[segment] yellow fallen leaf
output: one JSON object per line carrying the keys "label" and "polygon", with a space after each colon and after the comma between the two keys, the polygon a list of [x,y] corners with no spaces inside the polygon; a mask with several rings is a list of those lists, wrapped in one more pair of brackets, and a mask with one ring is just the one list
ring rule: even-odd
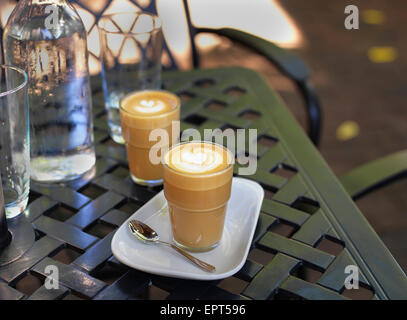
{"label": "yellow fallen leaf", "polygon": [[391,62],[397,59],[398,55],[398,52],[396,48],[392,47],[386,47],[374,46],[376,47],[371,47],[368,51],[368,56],[370,60],[371,61],[375,63],[386,63]]}
{"label": "yellow fallen leaf", "polygon": [[378,25],[382,24],[384,23],[386,18],[384,13],[382,11],[373,9],[370,9],[362,11],[362,21],[367,24]]}
{"label": "yellow fallen leaf", "polygon": [[349,140],[354,138],[359,135],[360,130],[359,126],[356,122],[352,121],[346,121],[341,124],[338,127],[336,131],[336,136],[338,140],[343,141]]}

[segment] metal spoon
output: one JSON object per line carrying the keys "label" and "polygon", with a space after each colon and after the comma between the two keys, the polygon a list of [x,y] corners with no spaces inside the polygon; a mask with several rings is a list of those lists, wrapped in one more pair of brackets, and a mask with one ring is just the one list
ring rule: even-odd
{"label": "metal spoon", "polygon": [[178,247],[173,244],[165,242],[159,240],[159,235],[149,226],[137,220],[130,220],[129,224],[129,228],[132,234],[140,240],[145,243],[149,242],[153,242],[163,244],[169,246],[184,256],[196,265],[206,271],[213,272],[217,269],[215,267],[201,260],[194,257]]}

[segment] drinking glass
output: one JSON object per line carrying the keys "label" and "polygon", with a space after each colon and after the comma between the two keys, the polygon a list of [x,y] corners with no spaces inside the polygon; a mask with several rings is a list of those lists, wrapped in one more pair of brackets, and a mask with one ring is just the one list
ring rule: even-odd
{"label": "drinking glass", "polygon": [[[130,172],[132,180],[136,183],[147,186],[152,186],[161,185],[163,181],[163,171],[161,161],[161,151],[166,149],[178,140],[180,133],[179,123],[180,117],[180,109],[181,103],[179,97],[172,93],[162,90],[146,90],[132,93],[121,99],[120,110],[122,130],[127,152]],[[158,147],[156,140],[150,138],[155,133],[160,132],[168,137],[167,142],[163,136]],[[151,158],[153,153],[156,153],[156,160]],[[143,112],[139,112],[140,108]]]}
{"label": "drinking glass", "polygon": [[16,67],[5,65],[0,65],[0,169],[3,189],[6,214],[7,218],[15,217],[25,210],[28,200],[30,179],[29,118],[27,87],[27,74],[22,70]]}
{"label": "drinking glass", "polygon": [[108,123],[110,134],[113,140],[119,143],[124,143],[122,132],[119,107],[121,98],[133,91],[152,89],[152,90],[161,88],[161,58],[163,42],[161,23],[160,19],[156,16],[148,13],[140,12],[133,12],[131,13],[116,13],[102,16],[98,24],[101,48],[102,64],[102,79],[105,102],[105,106],[108,114]]}
{"label": "drinking glass", "polygon": [[206,141],[193,141],[181,143],[171,147],[163,157],[164,179],[164,194],[167,199],[174,242],[180,247],[189,251],[208,251],[214,248],[220,243],[223,232],[227,205],[231,195],[231,189],[233,174],[233,154],[222,145]]}

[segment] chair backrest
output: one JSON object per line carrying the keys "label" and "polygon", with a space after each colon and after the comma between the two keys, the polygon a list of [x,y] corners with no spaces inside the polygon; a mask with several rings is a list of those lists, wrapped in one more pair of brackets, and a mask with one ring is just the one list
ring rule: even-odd
{"label": "chair backrest", "polygon": [[[153,14],[157,14],[156,0],[66,0],[74,5],[84,21],[88,32],[90,45],[89,46],[90,59],[96,62],[99,58],[95,49],[93,50],[91,41],[98,41],[98,37],[91,37],[92,34],[97,26],[98,21],[105,12],[120,11],[142,10]],[[186,18],[186,22],[189,30],[189,35],[192,51],[192,58],[194,66],[197,66],[197,59],[195,43],[192,40],[195,33],[191,22],[187,0],[183,0],[182,3]],[[164,38],[164,54],[166,57],[166,63],[162,65],[164,69],[178,69],[177,62],[166,41]],[[2,38],[3,28],[0,24],[0,41]],[[17,0],[10,0],[10,3],[17,3]],[[1,53],[0,55],[0,63],[1,61]]]}
{"label": "chair backrest", "polygon": [[[117,11],[121,11],[123,7],[128,10],[125,11],[130,11],[132,7],[136,10],[140,9],[146,12],[158,15],[156,3],[156,0],[112,0],[102,1],[104,5],[95,10],[96,7],[92,8],[91,2],[96,2],[99,0],[67,0],[71,3],[75,5],[78,10],[79,14],[83,14],[85,10],[89,12],[94,15],[94,21],[92,25],[88,30],[89,34],[94,30],[92,29],[96,27],[99,20],[106,11],[110,10]],[[166,61],[167,63],[163,65],[164,69],[179,69],[173,54],[169,48],[166,39],[164,39],[164,54],[167,58]],[[93,53],[90,49],[90,55],[92,55],[96,58],[99,58]],[[190,15],[186,12],[187,16]]]}

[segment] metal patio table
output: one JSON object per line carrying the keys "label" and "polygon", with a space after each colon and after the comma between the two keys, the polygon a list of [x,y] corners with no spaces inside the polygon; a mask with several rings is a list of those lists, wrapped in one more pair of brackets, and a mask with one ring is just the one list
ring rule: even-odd
{"label": "metal patio table", "polygon": [[[178,94],[182,100],[182,130],[192,127],[202,130],[206,128],[253,128],[258,130],[258,169],[255,175],[245,177],[259,182],[265,190],[265,197],[250,253],[244,266],[237,274],[225,280],[209,281],[194,281],[162,277],[131,269],[118,262],[112,255],[110,245],[115,230],[135,211],[160,191],[162,187],[148,188],[135,185],[129,177],[125,147],[115,143],[109,138],[100,79],[93,79],[95,131],[97,162],[94,172],[74,182],[50,188],[32,183],[29,206],[24,216],[34,225],[36,238],[32,247],[21,259],[0,268],[0,298],[5,299],[147,299],[151,298],[184,299],[345,299],[356,297],[344,287],[345,269],[348,265],[358,265],[360,286],[366,299],[407,299],[407,279],[404,273],[290,113],[274,92],[256,72],[241,68],[218,68],[216,69],[164,73],[164,88]],[[59,267],[59,289],[49,290],[44,286],[45,266],[52,264]]]}

